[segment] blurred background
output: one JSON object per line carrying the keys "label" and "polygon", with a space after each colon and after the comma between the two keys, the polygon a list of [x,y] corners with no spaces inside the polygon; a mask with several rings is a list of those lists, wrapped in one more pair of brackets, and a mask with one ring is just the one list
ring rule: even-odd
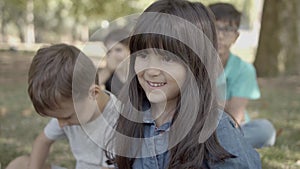
{"label": "blurred background", "polygon": [[[119,28],[131,28],[131,21],[124,19],[125,16],[141,12],[155,0],[0,0],[0,113],[0,169],[5,167],[11,160],[20,155],[27,154],[31,151],[31,146],[34,139],[43,128],[49,119],[41,117],[36,114],[27,95],[27,73],[30,63],[35,51],[43,45],[58,43],[66,43],[75,45],[84,51],[89,56],[96,59],[103,59],[106,50],[102,42],[104,38],[111,30]],[[272,169],[293,169],[300,168],[300,59],[300,9],[300,0],[198,0],[206,5],[216,2],[228,2],[233,4],[237,9],[243,13],[239,39],[232,48],[233,52],[249,63],[253,63],[257,70],[262,95],[261,99],[250,103],[250,113],[253,118],[267,118],[275,124],[278,136],[275,146],[258,150],[263,162],[263,168]],[[53,147],[50,160],[69,168],[74,168],[74,161],[66,141],[62,141]]]}

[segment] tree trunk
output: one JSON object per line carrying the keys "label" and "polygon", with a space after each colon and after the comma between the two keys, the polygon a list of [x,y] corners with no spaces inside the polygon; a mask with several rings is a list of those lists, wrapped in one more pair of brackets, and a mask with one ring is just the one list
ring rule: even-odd
{"label": "tree trunk", "polygon": [[264,4],[260,37],[257,53],[256,59],[254,63],[257,70],[258,76],[268,76],[287,75],[300,74],[300,70],[298,66],[300,62],[299,55],[300,54],[299,47],[300,26],[298,20],[300,13],[297,8],[300,4],[300,0],[265,0]]}
{"label": "tree trunk", "polygon": [[86,42],[89,40],[89,30],[88,23],[83,23],[81,27],[81,34],[80,32],[81,36],[80,37],[81,41]]}
{"label": "tree trunk", "polygon": [[7,19],[5,15],[5,1],[1,1],[0,3],[0,7],[1,19],[0,17],[1,21],[1,29],[0,27],[1,31],[0,30],[1,34],[1,37],[0,42],[7,42],[7,33],[5,25],[7,24],[6,21],[7,23]]}
{"label": "tree trunk", "polygon": [[26,25],[25,30],[26,28],[25,37],[25,43],[30,44],[35,43],[34,25],[34,15],[33,11],[34,9],[34,4],[33,0],[27,0],[26,13]]}

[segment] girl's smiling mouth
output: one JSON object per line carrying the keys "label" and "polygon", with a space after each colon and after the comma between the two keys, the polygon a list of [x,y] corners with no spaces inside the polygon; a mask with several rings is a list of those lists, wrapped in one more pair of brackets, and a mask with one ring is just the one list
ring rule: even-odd
{"label": "girl's smiling mouth", "polygon": [[161,87],[167,84],[166,82],[154,82],[146,81],[149,86],[152,87],[156,87],[154,88]]}

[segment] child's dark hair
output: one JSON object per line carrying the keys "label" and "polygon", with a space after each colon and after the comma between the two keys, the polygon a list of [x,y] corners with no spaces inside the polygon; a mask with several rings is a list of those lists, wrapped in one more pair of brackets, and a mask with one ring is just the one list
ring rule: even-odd
{"label": "child's dark hair", "polygon": [[128,35],[129,37],[129,31],[125,29],[116,29],[112,31],[105,37],[104,42],[105,46],[108,46],[109,41],[110,42],[114,42],[112,43],[118,42],[124,45],[124,46],[128,46],[129,40]]}
{"label": "child's dark hair", "polygon": [[240,26],[241,14],[233,5],[226,3],[217,3],[209,5],[209,7],[214,14],[217,21],[222,21],[229,22],[231,26],[232,25],[239,27]]}
{"label": "child's dark hair", "polygon": [[98,76],[95,75],[96,71],[96,68],[91,60],[86,56],[77,48],[73,46],[64,44],[57,44],[39,49],[33,59],[29,69],[28,78],[28,93],[35,109],[39,114],[48,116],[45,111],[50,110],[55,110],[60,108],[60,102],[74,98],[79,99],[85,96],[87,96],[89,89],[93,83],[98,85]]}
{"label": "child's dark hair", "polygon": [[[219,143],[215,131],[208,139],[199,144],[200,133],[204,127],[205,120],[213,114],[213,118],[217,119],[219,110],[214,86],[216,77],[210,74],[216,67],[217,62],[212,62],[218,59],[216,50],[217,46],[216,32],[214,24],[214,18],[210,10],[200,3],[194,3],[183,0],[161,0],[155,2],[147,8],[138,20],[130,38],[129,47],[131,53],[129,73],[128,81],[123,88],[120,95],[120,99],[123,104],[122,115],[118,120],[116,128],[117,131],[131,138],[143,138],[144,128],[143,123],[139,123],[134,120],[129,120],[128,117],[139,116],[133,119],[142,120],[142,113],[136,111],[143,111],[148,101],[146,95],[138,81],[134,67],[135,61],[135,54],[147,49],[153,50],[157,52],[164,50],[178,56],[179,60],[190,70],[192,74],[188,74],[179,98],[169,135],[169,143],[170,153],[168,167],[169,169],[174,168],[202,168],[204,161],[215,161],[219,162],[234,156],[227,152]],[[116,151],[125,152],[131,152],[136,150],[140,145],[129,142],[132,140],[116,139],[117,148]],[[135,159],[117,154],[113,160],[121,169],[131,169]],[[181,135],[186,132],[183,120],[178,116],[184,116],[183,119],[195,113],[194,119],[196,123],[190,122],[192,127],[180,141],[172,147],[172,143]],[[202,32],[198,36],[188,28],[192,25]],[[187,44],[174,36],[183,37],[181,38],[191,40],[191,44]],[[201,52],[199,57],[198,53],[194,49]],[[177,128],[172,127],[176,125],[181,127]],[[195,84],[193,83],[193,77]]]}

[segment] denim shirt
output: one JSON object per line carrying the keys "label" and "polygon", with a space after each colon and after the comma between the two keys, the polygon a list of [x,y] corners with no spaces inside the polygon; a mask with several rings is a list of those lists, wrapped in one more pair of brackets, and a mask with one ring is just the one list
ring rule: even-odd
{"label": "denim shirt", "polygon": [[[261,163],[259,155],[245,140],[242,134],[241,129],[235,128],[235,124],[231,118],[224,112],[218,124],[217,131],[217,136],[220,143],[223,148],[224,148],[230,153],[236,156],[236,158],[227,159],[223,162],[215,163],[204,161],[202,168],[221,169],[261,169]],[[171,122],[168,122],[159,127],[156,127],[155,121],[152,119],[150,111],[146,111],[144,119],[145,130],[144,135],[147,138],[153,138],[147,140],[142,147],[142,152],[147,152],[148,156],[143,158],[136,158],[133,164],[132,169],[165,169],[168,167],[169,153],[167,150],[168,146],[168,138],[165,131],[166,131],[170,128]],[[153,156],[150,155],[153,154]]]}
{"label": "denim shirt", "polygon": [[144,137],[147,138],[142,148],[142,152],[147,152],[147,157],[135,159],[132,169],[163,169],[167,168],[168,165],[169,153],[167,150],[168,144],[168,135],[166,134],[169,129],[171,125],[171,121],[164,124],[159,127],[156,127],[155,119],[154,121],[151,113],[149,110],[145,111],[143,122],[144,122]]}

